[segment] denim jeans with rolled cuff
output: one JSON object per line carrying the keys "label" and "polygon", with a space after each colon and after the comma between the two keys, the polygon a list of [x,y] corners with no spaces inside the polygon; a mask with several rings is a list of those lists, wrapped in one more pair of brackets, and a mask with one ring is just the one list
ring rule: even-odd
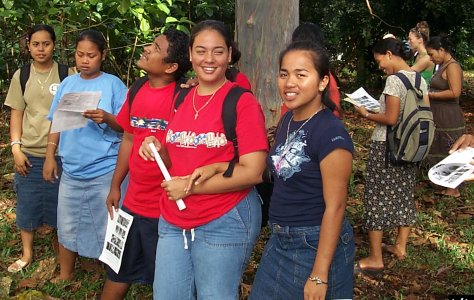
{"label": "denim jeans with rolled cuff", "polygon": [[[271,300],[303,299],[304,286],[311,274],[318,247],[320,232],[320,226],[304,227],[291,227],[270,223],[272,231],[262,256],[252,288],[249,300],[273,299]],[[330,267],[326,299],[353,299],[353,275],[355,246],[352,227],[346,218],[343,224],[336,250]]]}

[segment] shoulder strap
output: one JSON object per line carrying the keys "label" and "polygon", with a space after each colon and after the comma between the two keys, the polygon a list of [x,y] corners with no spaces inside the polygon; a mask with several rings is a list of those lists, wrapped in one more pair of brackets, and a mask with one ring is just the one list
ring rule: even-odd
{"label": "shoulder strap", "polygon": [[224,129],[227,140],[232,141],[234,149],[234,156],[227,169],[222,176],[227,177],[231,177],[236,163],[239,157],[238,148],[238,144],[236,132],[237,114],[237,105],[238,101],[242,95],[247,92],[252,93],[252,92],[248,90],[238,86],[233,86],[229,91],[224,100],[222,111],[222,120],[224,125]]}
{"label": "shoulder strap", "polygon": [[178,82],[175,88],[175,91],[174,98],[175,96],[174,107],[175,112],[178,108],[183,102],[185,98],[188,94],[190,92],[191,88],[180,88]]}
{"label": "shoulder strap", "polygon": [[60,80],[61,83],[68,75],[69,67],[66,65],[62,64],[58,64],[58,72]]}
{"label": "shoulder strap", "polygon": [[423,96],[423,94],[420,88],[421,84],[421,74],[418,72],[416,72],[415,77],[415,84],[414,88],[412,84],[410,81],[406,76],[406,75],[400,72],[398,72],[394,74],[396,76],[402,81],[404,85],[407,90],[413,89],[417,95],[417,97],[422,98]]}
{"label": "shoulder strap", "polygon": [[22,93],[22,95],[24,95],[26,86],[26,84],[30,76],[30,72],[31,64],[27,64],[23,66],[22,66],[20,70],[20,82]]}
{"label": "shoulder strap", "polygon": [[138,78],[132,85],[129,90],[128,100],[129,102],[129,107],[131,107],[133,101],[136,95],[142,86],[148,81],[148,78],[145,74],[145,76]]}

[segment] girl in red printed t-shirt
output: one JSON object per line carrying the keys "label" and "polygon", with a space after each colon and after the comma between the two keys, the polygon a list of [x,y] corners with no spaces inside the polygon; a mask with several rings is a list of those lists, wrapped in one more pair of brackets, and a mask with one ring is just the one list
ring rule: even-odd
{"label": "girl in red printed t-shirt", "polygon": [[[209,20],[198,23],[191,33],[190,56],[199,84],[190,90],[168,127],[163,147],[153,136],[146,138],[140,151],[143,159],[153,159],[148,143],[153,141],[163,155],[167,152],[171,165],[168,170],[174,179],[161,184],[167,193],[161,200],[161,217],[159,223],[159,239],[155,266],[154,299],[192,299],[194,294],[199,299],[237,299],[241,277],[259,232],[261,223],[261,206],[253,186],[261,181],[268,146],[263,113],[259,104],[251,93],[243,93],[237,104],[236,130],[239,159],[230,177],[223,176],[234,156],[233,143],[226,138],[221,112],[226,95],[235,84],[228,81],[224,75],[232,54],[231,36],[225,25],[220,21]],[[179,211],[175,200],[184,199],[187,208]]]}

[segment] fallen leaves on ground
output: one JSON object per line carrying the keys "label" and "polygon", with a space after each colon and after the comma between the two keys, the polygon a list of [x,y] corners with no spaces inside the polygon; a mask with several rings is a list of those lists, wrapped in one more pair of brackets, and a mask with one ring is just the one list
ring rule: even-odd
{"label": "fallen leaves on ground", "polygon": [[49,258],[39,261],[39,265],[33,273],[31,277],[21,280],[18,285],[20,288],[27,287],[31,288],[38,287],[43,287],[46,282],[53,278],[57,265],[56,259],[54,258]]}

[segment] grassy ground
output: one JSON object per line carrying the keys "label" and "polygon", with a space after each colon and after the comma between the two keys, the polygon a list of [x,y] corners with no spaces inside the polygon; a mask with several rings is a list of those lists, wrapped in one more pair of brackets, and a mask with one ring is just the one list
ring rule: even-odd
{"label": "grassy ground", "polygon": [[[386,270],[382,278],[376,279],[361,276],[355,277],[355,299],[446,299],[449,294],[474,294],[474,183],[465,184],[460,199],[434,196],[434,190],[424,183],[419,183],[416,190],[416,199],[418,210],[418,221],[411,233],[407,259],[401,262],[389,255],[384,256]],[[79,259],[77,266],[77,278],[73,283],[54,285],[49,280],[58,272],[51,243],[53,232],[48,229],[39,230],[35,243],[35,262],[23,272],[16,274],[7,273],[7,266],[21,255],[21,246],[15,223],[15,195],[12,188],[12,168],[8,134],[8,122],[6,109],[2,109],[0,115],[0,299],[96,299],[99,295],[104,278],[103,268],[93,260]],[[356,145],[356,155],[354,163],[354,172],[350,188],[350,196],[347,211],[354,227],[356,238],[356,260],[367,255],[368,241],[366,232],[362,229],[363,219],[362,196],[364,185],[363,175],[370,134],[373,128],[355,116],[351,108],[347,106],[346,123]],[[466,83],[462,99],[462,104],[468,124],[468,131],[474,133],[474,73],[466,73]],[[243,278],[241,299],[246,299],[268,232],[264,229]],[[136,286],[128,294],[127,299],[151,299],[152,293],[150,287]],[[395,232],[386,232],[385,242],[393,242]]]}

